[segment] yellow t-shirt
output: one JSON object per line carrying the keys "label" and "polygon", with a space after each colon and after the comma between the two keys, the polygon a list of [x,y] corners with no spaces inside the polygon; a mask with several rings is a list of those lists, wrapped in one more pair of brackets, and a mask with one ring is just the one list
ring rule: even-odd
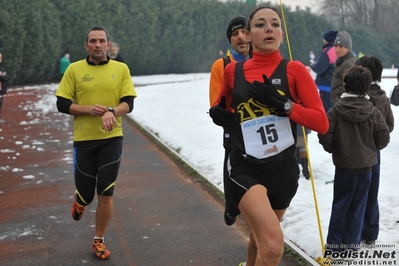
{"label": "yellow t-shirt", "polygon": [[[126,64],[110,59],[108,63],[101,65],[90,65],[85,59],[73,63],[68,67],[61,81],[55,95],[72,100],[75,104],[87,106],[92,106],[96,104],[112,107],[119,105],[121,98],[128,96],[137,97],[129,70]],[[98,117],[90,115],[77,115],[74,119],[74,130],[73,141],[95,140],[106,139],[123,135],[122,130],[122,117],[116,117],[117,126],[112,132],[107,132],[102,129],[102,116]]]}

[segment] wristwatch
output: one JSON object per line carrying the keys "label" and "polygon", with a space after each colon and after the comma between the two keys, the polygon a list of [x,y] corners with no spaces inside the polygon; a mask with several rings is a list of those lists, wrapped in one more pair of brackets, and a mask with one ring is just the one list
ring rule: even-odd
{"label": "wristwatch", "polygon": [[113,107],[108,107],[107,109],[108,111],[113,113],[114,117],[115,115],[115,111]]}
{"label": "wristwatch", "polygon": [[284,103],[284,110],[287,112],[291,110],[292,108],[292,101],[288,99],[286,103]]}

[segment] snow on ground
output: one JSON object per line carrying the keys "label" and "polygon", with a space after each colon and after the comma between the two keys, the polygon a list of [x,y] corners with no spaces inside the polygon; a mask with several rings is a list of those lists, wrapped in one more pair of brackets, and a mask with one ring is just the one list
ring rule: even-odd
{"label": "snow on ground", "polygon": [[[213,124],[207,112],[209,108],[208,92],[209,80],[209,73],[191,73],[187,74],[152,75],[148,76],[136,76],[132,78],[138,94],[134,110],[129,116],[155,135],[165,144],[219,189],[223,191],[222,176],[222,167],[224,152],[222,145],[222,129]],[[330,155],[324,151],[318,143],[317,135],[313,132],[309,135],[308,142],[311,163],[314,179],[314,188],[311,181],[300,178],[298,191],[281,224],[286,237],[313,258],[319,258],[322,254],[320,234],[324,243],[328,227],[331,208],[333,186],[325,182],[333,179],[334,169]],[[382,150],[381,179],[379,200],[380,208],[380,233],[377,244],[384,245],[396,245],[396,251],[399,246],[398,230],[399,226],[399,193],[397,193],[396,164],[399,157],[399,129],[395,128],[391,135],[391,141],[388,147]],[[48,104],[55,101],[54,94],[57,88],[58,84],[45,85],[48,95],[38,102],[29,102],[25,108],[37,110],[41,109],[44,113],[51,112],[56,112],[55,104]],[[381,86],[389,94],[397,82],[395,78],[384,78]],[[397,69],[385,69],[382,76],[396,76]],[[14,89],[17,94],[34,89],[33,86]],[[399,117],[399,107],[392,106],[395,117]],[[0,153],[10,153],[10,150],[1,149]],[[28,174],[21,177],[27,179],[34,178]],[[6,167],[0,167],[0,170],[9,171]],[[23,171],[23,169],[14,169],[13,171]],[[317,225],[320,219],[321,228]]]}
{"label": "snow on ground", "polygon": [[[155,135],[219,189],[223,190],[222,177],[222,167],[224,152],[222,146],[222,129],[214,124],[207,113],[209,106],[208,94],[209,82],[209,73],[192,73],[181,75],[170,74],[166,75],[142,76],[132,77],[139,97],[135,101],[135,108],[130,117],[135,120]],[[309,135],[308,144],[312,169],[314,178],[314,188],[311,181],[307,180],[302,177],[299,181],[300,185],[297,193],[285,215],[282,225],[285,236],[312,257],[317,258],[322,255],[322,244],[320,234],[325,242],[331,209],[333,186],[325,182],[333,179],[334,169],[330,154],[324,151],[317,138],[317,134],[314,132]],[[379,201],[380,207],[380,234],[376,244],[394,244],[399,247],[398,231],[399,227],[399,196],[396,192],[398,187],[396,179],[396,161],[399,156],[399,129],[395,128],[391,135],[391,141],[388,147],[382,151],[381,178]],[[380,86],[389,94],[398,81],[393,78],[384,78]],[[396,76],[398,69],[384,69],[383,76]],[[399,107],[392,106],[395,117],[399,117]],[[159,84],[165,81],[170,82],[166,84]]]}

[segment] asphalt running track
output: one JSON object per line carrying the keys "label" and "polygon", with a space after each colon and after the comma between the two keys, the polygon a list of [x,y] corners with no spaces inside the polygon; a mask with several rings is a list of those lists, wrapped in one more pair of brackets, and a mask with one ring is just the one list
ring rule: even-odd
{"label": "asphalt running track", "polygon": [[[234,266],[245,260],[248,231],[241,219],[232,227],[226,226],[223,221],[223,202],[214,190],[203,183],[160,145],[127,118],[124,121],[124,154],[114,196],[115,211],[104,241],[111,252],[111,259],[102,262],[94,256],[91,245],[94,232],[95,202],[88,206],[81,221],[74,221],[71,216],[72,194],[74,189],[72,167],[72,117],[56,112],[54,93],[47,84],[27,88],[11,88],[4,99],[2,117],[7,122],[0,126],[0,229],[0,266],[49,265],[84,265],[151,266],[182,266],[186,265],[217,266]],[[297,261],[285,254],[280,266],[300,265]],[[308,264],[316,264],[308,260]]]}

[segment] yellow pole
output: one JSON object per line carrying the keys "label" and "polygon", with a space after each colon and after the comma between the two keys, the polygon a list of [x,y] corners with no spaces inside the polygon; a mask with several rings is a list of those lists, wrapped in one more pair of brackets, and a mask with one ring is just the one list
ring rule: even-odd
{"label": "yellow pole", "polygon": [[[309,168],[310,174],[310,178],[312,186],[313,196],[315,205],[317,220],[319,231],[320,243],[321,241],[322,254],[324,254],[325,249],[324,245],[324,241],[323,237],[321,224],[319,211],[317,198],[314,181],[309,151],[307,141],[306,132],[304,127],[302,125],[302,130],[304,139],[304,143],[306,148],[306,152],[308,159]],[[293,59],[291,49],[288,32],[284,11],[282,0],[280,0],[280,6],[282,14],[282,16],[284,24],[285,33],[287,41],[288,49],[290,60],[292,60]],[[320,257],[315,260],[321,265],[326,265],[322,263],[324,258]]]}

